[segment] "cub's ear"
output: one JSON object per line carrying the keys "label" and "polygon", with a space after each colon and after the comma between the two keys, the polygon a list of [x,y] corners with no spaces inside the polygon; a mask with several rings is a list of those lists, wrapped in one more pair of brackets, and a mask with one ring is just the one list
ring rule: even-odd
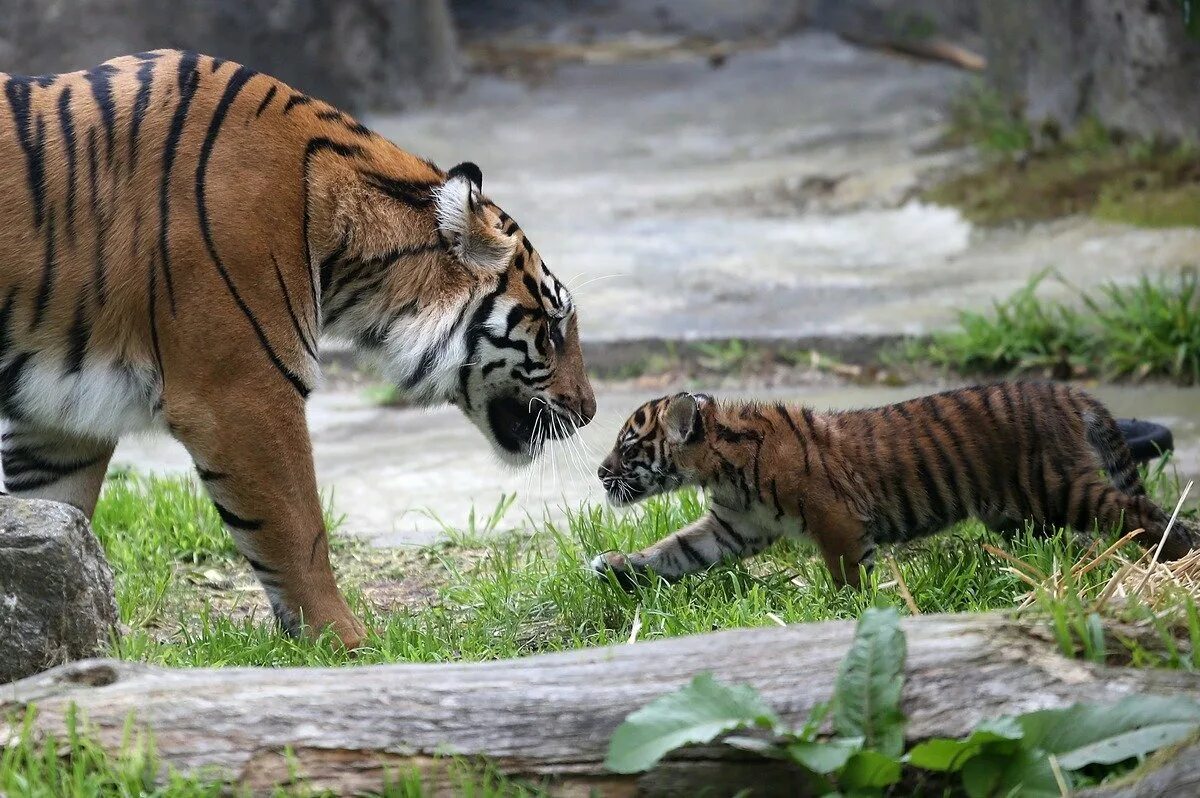
{"label": "cub's ear", "polygon": [[664,423],[668,442],[676,445],[695,442],[703,435],[703,424],[699,411],[699,404],[695,396],[685,393],[681,393],[670,400],[664,415]]}
{"label": "cub's ear", "polygon": [[493,271],[504,270],[511,258],[515,242],[496,228],[495,222],[488,222],[480,193],[482,175],[478,167],[471,163],[462,163],[450,170],[446,182],[435,190],[436,209],[439,232],[449,243],[452,250],[465,265]]}

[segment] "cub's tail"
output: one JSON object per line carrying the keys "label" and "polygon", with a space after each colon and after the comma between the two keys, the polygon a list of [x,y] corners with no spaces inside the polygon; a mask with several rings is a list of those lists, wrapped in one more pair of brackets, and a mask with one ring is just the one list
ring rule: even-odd
{"label": "cub's tail", "polygon": [[1114,485],[1125,494],[1131,496],[1144,496],[1146,491],[1131,452],[1114,418],[1105,407],[1092,397],[1084,395],[1086,407],[1082,415],[1088,442],[1099,456]]}

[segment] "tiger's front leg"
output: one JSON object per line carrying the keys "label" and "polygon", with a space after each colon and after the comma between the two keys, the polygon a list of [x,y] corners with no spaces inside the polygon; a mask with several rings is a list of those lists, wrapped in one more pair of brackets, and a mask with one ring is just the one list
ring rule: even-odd
{"label": "tiger's front leg", "polygon": [[306,631],[313,636],[330,627],[348,649],[361,646],[366,628],[354,617],[337,587],[329,561],[327,538],[315,475],[303,400],[297,393],[259,388],[251,397],[240,387],[207,393],[168,397],[166,410],[169,427],[191,454],[199,475],[225,525],[261,583],[281,627],[291,635]]}
{"label": "tiger's front leg", "polygon": [[774,542],[776,536],[752,523],[747,519],[723,508],[713,508],[698,520],[640,551],[628,554],[610,553],[599,555],[589,565],[601,578],[611,572],[624,589],[632,590],[640,575],[651,572],[673,582],[687,574],[705,570],[722,561],[740,559],[758,554]]}

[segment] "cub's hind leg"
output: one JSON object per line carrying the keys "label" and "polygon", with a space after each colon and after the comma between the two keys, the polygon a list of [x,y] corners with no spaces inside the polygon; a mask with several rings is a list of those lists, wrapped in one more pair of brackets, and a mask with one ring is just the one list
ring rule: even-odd
{"label": "cub's hind leg", "polygon": [[9,421],[0,440],[0,461],[3,465],[5,490],[16,497],[46,499],[74,505],[91,518],[115,444],[109,441],[93,440],[19,421]]}
{"label": "cub's hind leg", "polygon": [[[1134,539],[1147,548],[1158,546],[1167,527],[1170,516],[1144,495],[1131,496],[1094,472],[1076,475],[1069,487],[1066,522],[1075,529],[1086,532],[1097,522],[1103,531],[1114,529],[1124,534],[1140,529],[1145,530]],[[1162,548],[1161,559],[1169,561],[1184,557],[1197,543],[1195,532],[1190,523],[1177,521]]]}
{"label": "cub's hind leg", "polygon": [[267,594],[280,625],[290,633],[298,633],[303,625],[314,634],[329,626],[349,649],[360,646],[366,630],[353,615],[337,588],[331,566],[302,398],[287,385],[275,390],[258,380],[242,379],[233,384],[166,396],[165,412],[172,431],[190,452],[202,481],[240,552],[246,557]]}

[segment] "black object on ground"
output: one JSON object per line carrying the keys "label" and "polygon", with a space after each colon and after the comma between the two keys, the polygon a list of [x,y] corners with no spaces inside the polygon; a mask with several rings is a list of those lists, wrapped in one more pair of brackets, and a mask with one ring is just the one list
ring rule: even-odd
{"label": "black object on ground", "polygon": [[1135,460],[1139,463],[1145,463],[1173,450],[1173,436],[1168,428],[1152,422],[1135,419],[1117,419],[1117,424],[1130,449]]}

